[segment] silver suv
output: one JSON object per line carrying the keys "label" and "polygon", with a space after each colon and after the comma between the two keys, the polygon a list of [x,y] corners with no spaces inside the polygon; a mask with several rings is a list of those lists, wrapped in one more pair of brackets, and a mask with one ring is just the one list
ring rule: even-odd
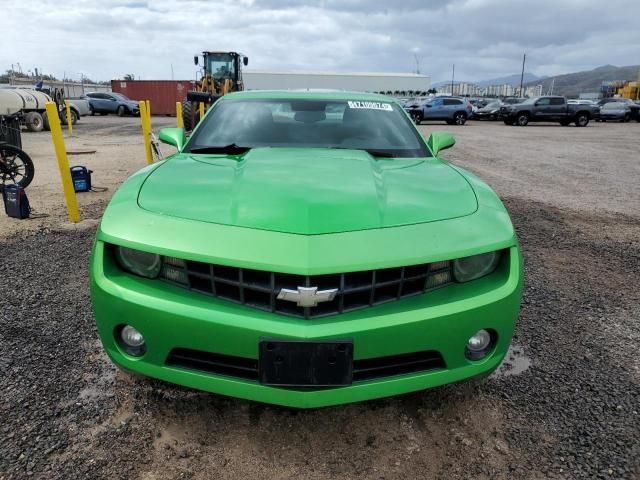
{"label": "silver suv", "polygon": [[471,114],[473,109],[472,105],[464,98],[450,97],[432,97],[422,101],[419,104],[406,107],[406,109],[416,124],[420,124],[423,121],[445,121],[450,125],[464,125]]}

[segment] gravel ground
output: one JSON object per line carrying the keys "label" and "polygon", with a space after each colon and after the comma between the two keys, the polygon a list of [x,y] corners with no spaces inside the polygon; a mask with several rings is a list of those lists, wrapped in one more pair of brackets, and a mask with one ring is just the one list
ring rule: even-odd
{"label": "gravel ground", "polygon": [[[539,127],[520,128],[474,123],[455,130],[459,144],[445,156],[481,175],[501,194],[516,226],[526,259],[525,297],[511,355],[497,373],[482,382],[467,382],[423,392],[357,404],[309,411],[299,411],[216,396],[124,374],[112,366],[101,349],[90,308],[86,267],[96,221],[109,195],[90,194],[83,200],[82,215],[88,220],[72,228],[60,222],[64,215],[31,222],[0,222],[0,283],[0,449],[0,479],[133,478],[137,479],[336,478],[480,478],[640,478],[640,361],[636,355],[640,334],[640,225],[638,193],[638,125],[595,125],[586,129]],[[131,137],[131,150],[140,150],[133,140],[136,124],[129,118],[128,129],[115,130],[122,138]],[[116,119],[92,119],[96,131],[114,128]],[[44,184],[34,186],[32,195],[45,205]],[[570,135],[575,135],[575,149],[563,147]],[[441,125],[421,126],[426,133]],[[535,152],[536,162],[522,152]]]}

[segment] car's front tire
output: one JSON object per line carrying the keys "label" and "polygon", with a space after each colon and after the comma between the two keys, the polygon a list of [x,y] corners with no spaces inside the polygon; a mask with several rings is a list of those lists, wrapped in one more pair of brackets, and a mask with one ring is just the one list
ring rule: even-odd
{"label": "car's front tire", "polygon": [[116,112],[119,117],[124,117],[127,111],[126,107],[122,105],[120,105],[117,110],[117,112]]}
{"label": "car's front tire", "polygon": [[517,125],[523,127],[528,125],[529,121],[529,115],[525,113],[523,113],[518,115],[516,122]]}
{"label": "car's front tire", "polygon": [[461,126],[465,125],[465,124],[467,120],[467,115],[463,112],[458,112],[454,115],[453,122],[455,124]]}
{"label": "car's front tire", "polygon": [[576,117],[575,124],[578,127],[585,127],[588,125],[589,121],[589,117],[587,114],[581,113]]}
{"label": "car's front tire", "polygon": [[[79,117],[78,116],[77,112],[73,110],[70,111],[71,115],[71,124],[74,125],[77,123]],[[65,123],[68,123],[66,112],[66,110],[64,114],[64,119]]]}

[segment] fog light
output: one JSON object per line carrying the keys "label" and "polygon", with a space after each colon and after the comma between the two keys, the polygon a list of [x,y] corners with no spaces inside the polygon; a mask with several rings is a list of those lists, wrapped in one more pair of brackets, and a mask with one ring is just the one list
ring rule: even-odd
{"label": "fog light", "polygon": [[130,325],[126,325],[121,332],[121,338],[123,342],[127,345],[131,347],[138,347],[144,344],[144,338],[140,332]]}
{"label": "fog light", "polygon": [[494,342],[494,336],[487,330],[481,329],[468,339],[467,342],[465,351],[467,358],[477,360],[486,356],[489,352]]}
{"label": "fog light", "polygon": [[142,334],[135,328],[129,325],[126,325],[121,328],[118,336],[120,345],[125,351],[127,353],[133,356],[140,356],[144,354],[146,350],[145,340]]}

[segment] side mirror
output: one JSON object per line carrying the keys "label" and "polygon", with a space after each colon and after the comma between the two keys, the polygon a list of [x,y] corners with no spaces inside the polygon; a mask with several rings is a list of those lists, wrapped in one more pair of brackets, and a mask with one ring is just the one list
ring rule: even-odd
{"label": "side mirror", "polygon": [[247,66],[249,62],[248,57],[243,57],[243,62],[244,66]]}
{"label": "side mirror", "polygon": [[186,142],[186,137],[184,129],[180,128],[165,128],[160,130],[159,135],[159,140],[164,143],[175,146],[180,152],[184,146]]}
{"label": "side mirror", "polygon": [[196,54],[194,57],[194,64],[197,65],[198,65],[199,61],[199,58]]}
{"label": "side mirror", "polygon": [[433,132],[427,141],[427,144],[434,156],[437,156],[440,151],[450,148],[455,145],[455,139],[452,134],[445,132]]}

